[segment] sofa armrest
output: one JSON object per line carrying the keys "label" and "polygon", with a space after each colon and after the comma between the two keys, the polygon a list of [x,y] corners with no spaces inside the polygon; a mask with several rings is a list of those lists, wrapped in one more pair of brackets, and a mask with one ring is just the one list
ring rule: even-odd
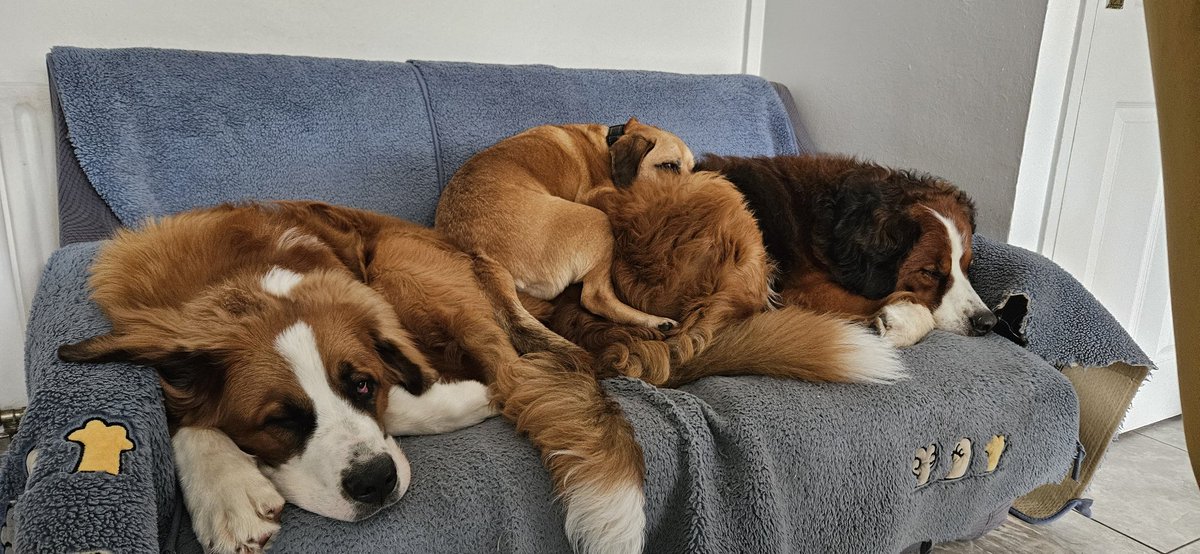
{"label": "sofa armrest", "polygon": [[1033,252],[975,235],[970,279],[984,302],[995,311],[1000,321],[995,331],[1030,350],[1061,370],[1076,389],[1080,406],[1079,438],[1084,456],[1059,484],[1046,485],[1018,500],[1013,506],[1028,520],[1054,519],[1083,494],[1140,386],[1154,366],[1149,358],[1109,312],[1070,274],[1047,258]]}
{"label": "sofa armrest", "polygon": [[[110,324],[89,297],[87,283],[88,267],[100,243],[73,244],[56,252],[47,265],[34,302],[26,342],[26,368],[29,405],[18,434],[0,466],[0,511],[13,503],[16,552],[76,552],[80,551],[143,552],[160,550],[166,540],[176,505],[176,488],[169,434],[156,373],[147,368],[126,364],[73,364],[57,359],[58,346],[107,332]],[[30,451],[36,451],[36,461],[28,472],[26,462]]]}

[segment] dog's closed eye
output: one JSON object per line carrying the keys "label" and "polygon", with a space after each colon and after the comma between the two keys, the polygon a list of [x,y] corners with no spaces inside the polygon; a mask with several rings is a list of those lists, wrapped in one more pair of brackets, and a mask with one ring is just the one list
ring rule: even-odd
{"label": "dog's closed eye", "polygon": [[657,164],[656,167],[678,173],[680,172],[680,163],[677,161],[670,161]]}

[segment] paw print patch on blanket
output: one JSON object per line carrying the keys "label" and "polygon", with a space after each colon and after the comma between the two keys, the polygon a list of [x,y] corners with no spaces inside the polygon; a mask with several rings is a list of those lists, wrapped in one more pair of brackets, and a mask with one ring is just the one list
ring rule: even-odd
{"label": "paw print patch on blanket", "polygon": [[80,444],[80,457],[75,472],[103,472],[118,476],[121,469],[121,453],[135,449],[135,444],[130,440],[127,428],[120,424],[110,424],[99,418],[94,418],[89,420],[81,427],[67,435],[66,440]]}
{"label": "paw print patch on blanket", "polygon": [[930,479],[933,469],[937,466],[938,450],[936,443],[932,443],[926,446],[917,448],[912,461],[912,473],[916,480],[918,488],[928,483]]}
{"label": "paw print patch on blanket", "polygon": [[999,464],[1001,456],[1005,451],[1007,447],[1007,437],[1004,435],[993,435],[987,444],[985,449],[987,456],[987,462],[986,473],[990,473],[996,470]]}

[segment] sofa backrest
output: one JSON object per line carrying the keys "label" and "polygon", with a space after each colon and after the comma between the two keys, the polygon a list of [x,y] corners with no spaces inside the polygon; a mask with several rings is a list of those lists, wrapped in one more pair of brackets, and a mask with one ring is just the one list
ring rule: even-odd
{"label": "sofa backrest", "polygon": [[503,138],[538,124],[582,122],[623,123],[630,115],[678,134],[699,154],[773,155],[797,152],[797,140],[785,104],[771,84],[757,77],[742,75],[685,75],[639,71],[589,70],[421,61],[405,63],[147,49],[89,49],[58,47],[48,57],[52,97],[58,119],[61,238],[64,244],[107,237],[117,225],[136,225],[144,219],[217,203],[253,199],[309,198],[375,210],[430,224],[439,194],[454,171],[474,153]]}

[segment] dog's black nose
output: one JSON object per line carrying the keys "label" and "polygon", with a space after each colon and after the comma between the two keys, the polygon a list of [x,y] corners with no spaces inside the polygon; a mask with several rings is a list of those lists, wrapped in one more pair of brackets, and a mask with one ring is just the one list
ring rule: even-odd
{"label": "dog's black nose", "polygon": [[380,505],[396,487],[397,479],[396,467],[390,456],[384,454],[375,457],[365,462],[353,465],[343,475],[342,486],[347,496],[356,501],[372,505]]}
{"label": "dog's black nose", "polygon": [[998,323],[998,318],[990,311],[985,311],[974,314],[970,318],[973,331],[976,336],[986,335]]}

